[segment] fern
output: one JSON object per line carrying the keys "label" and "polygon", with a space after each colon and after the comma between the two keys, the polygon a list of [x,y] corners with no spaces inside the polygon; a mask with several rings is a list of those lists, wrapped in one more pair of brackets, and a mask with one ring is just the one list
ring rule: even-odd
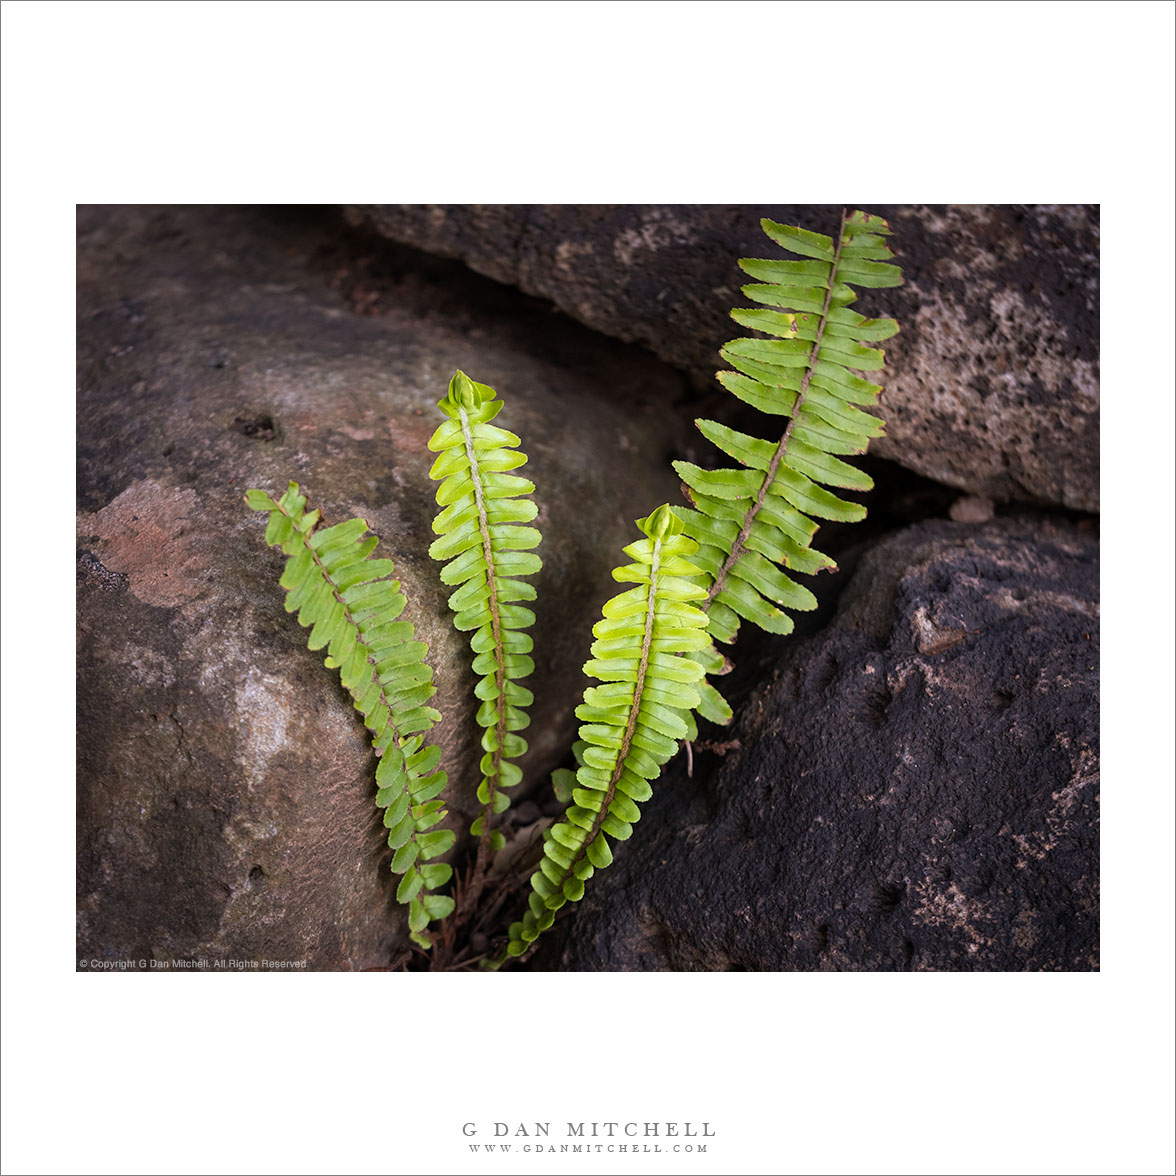
{"label": "fern", "polygon": [[743,619],[773,633],[790,633],[794,622],[783,609],[804,610],[816,607],[815,596],[780,569],[811,574],[836,565],[810,546],[819,518],[852,522],[865,516],[863,506],[842,500],[824,487],[870,490],[873,480],[839,457],[864,452],[870,440],[883,433],[882,421],[854,406],[874,404],[881,388],[853,372],[881,370],[884,352],[865,344],[890,338],[899,330],[894,319],[869,319],[847,308],[857,297],[851,286],[888,287],[902,284],[900,269],[884,260],[894,256],[882,238],[891,231],[883,219],[858,212],[843,216],[837,239],[764,219],[766,235],[806,261],[740,260],[741,269],[762,282],[742,288],[749,298],[773,309],[734,310],[731,316],[739,323],[773,338],[743,338],[728,343],[720,353],[737,370],[718,372],[718,380],[738,398],[764,412],[790,418],[778,441],[764,441],[709,420],[696,421],[701,433],[741,464],[737,469],[704,470],[686,461],[673,462],[696,510],[682,510],[684,530],[700,544],[694,559],[702,570],[710,634],[723,643],[733,642]]}
{"label": "fern", "polygon": [[[645,537],[623,549],[632,561],[612,573],[633,586],[606,603],[584,671],[599,682],[584,693],[575,772],[561,768],[552,776],[557,796],[570,807],[546,834],[523,919],[510,925],[508,943],[490,967],[523,954],[567,903],[579,901],[589,878],[612,862],[611,842],[628,839],[664,763],[697,734],[695,714],[723,724],[732,710],[707,678],[730,668],[714,642],[731,643],[745,619],[774,634],[793,630],[787,611],[815,608],[814,595],[785,573],[818,573],[834,562],[810,547],[820,519],[857,521],[866,511],[828,489],[870,490],[873,481],[841,458],[862,453],[884,424],[861,408],[875,403],[882,388],[856,373],[882,370],[884,353],[871,345],[898,333],[894,319],[869,319],[848,308],[857,297],[852,287],[900,286],[884,220],[859,212],[843,214],[836,239],[764,219],[766,235],[804,260],[743,259],[738,263],[757,282],[742,289],[760,308],[733,310],[732,318],[763,336],[734,339],[720,352],[732,367],[716,377],[733,395],[767,414],[788,418],[779,440],[763,440],[707,419],[696,422],[703,434],[739,464],[711,471],[682,460],[674,463],[694,509],[662,507],[637,523]],[[425,735],[439,716],[427,703],[435,692],[423,645],[399,616],[406,605],[389,560],[369,558],[377,542],[361,518],[325,529],[294,483],[278,503],[256,489],[247,494],[249,505],[270,515],[265,538],[286,553],[286,607],[311,629],[309,648],[324,649],[372,734],[381,804],[414,940],[428,947],[427,924],[455,912],[454,900],[434,892],[450,880],[451,867],[430,861],[454,845],[454,833],[434,828],[444,815],[439,748],[425,745]],[[442,930],[442,955],[484,886],[489,855],[505,843],[492,820],[509,806],[508,791],[520,782],[531,693],[519,683],[533,671],[530,610],[520,603],[537,595],[525,578],[540,570],[531,481],[511,473],[527,462],[517,436],[490,423],[503,407],[493,390],[458,371],[438,405],[447,418],[429,440],[440,507],[430,554],[441,563],[456,628],[471,634],[481,746],[477,856],[456,918]]]}
{"label": "fern", "polygon": [[531,878],[529,909],[522,921],[512,924],[506,955],[520,956],[537,936],[551,925],[559,908],[582,897],[586,880],[613,861],[609,838],[627,841],[640,814],[638,806],[652,795],[651,783],[693,728],[691,712],[701,704],[697,686],[703,675],[702,664],[684,655],[703,651],[710,645],[705,614],[689,602],[706,596],[697,581],[700,569],[688,560],[699,546],[683,533],[678,515],[666,504],[637,524],[647,537],[623,549],[634,561],[613,571],[615,580],[638,585],[606,602],[584,672],[603,683],[589,688],[575,714],[582,719],[580,765],[565,818],[546,832],[542,860]]}
{"label": "fern", "polygon": [[[882,422],[855,406],[873,404],[882,389],[854,372],[881,370],[884,353],[865,344],[892,337],[899,328],[893,319],[871,320],[847,308],[857,297],[851,286],[896,287],[903,279],[883,238],[890,231],[884,220],[859,212],[843,216],[837,239],[764,220],[765,233],[805,261],[741,260],[739,266],[762,283],[743,287],[746,295],[772,309],[734,310],[734,320],[773,338],[730,341],[720,352],[736,370],[717,374],[722,385],[756,409],[790,419],[778,441],[765,441],[709,420],[696,421],[701,433],[741,464],[735,469],[705,470],[684,460],[673,463],[696,510],[682,509],[680,519],[664,507],[643,523],[651,540],[625,550],[640,561],[613,574],[645,585],[606,604],[593,655],[584,670],[607,683],[590,689],[576,715],[584,720],[574,782],[564,769],[552,779],[558,795],[573,798],[564,820],[548,831],[525,918],[511,927],[506,956],[521,956],[567,902],[579,900],[593,871],[612,862],[606,834],[625,840],[655,777],[682,740],[695,737],[694,711],[715,722],[729,722],[731,709],[705,677],[730,668],[713,641],[733,642],[743,619],[774,633],[789,633],[794,624],[784,609],[812,609],[817,599],[781,569],[811,574],[835,565],[810,546],[819,518],[852,522],[865,516],[864,507],[841,499],[824,487],[871,490],[872,480],[840,457],[865,452],[870,439],[883,433]],[[642,608],[645,623],[614,628],[609,616],[627,618]],[[659,625],[663,608],[669,613],[672,637]],[[672,700],[663,714],[648,707]],[[640,631],[642,653],[633,652]]]}
{"label": "fern", "polygon": [[398,619],[407,604],[397,581],[388,578],[394,571],[392,560],[368,558],[378,543],[362,518],[322,528],[318,510],[308,512],[297,482],[292,484],[277,502],[261,490],[249,490],[245,501],[255,510],[269,512],[265,542],[280,548],[288,558],[281,578],[287,612],[297,612],[299,623],[311,629],[307,648],[327,651],[326,666],[336,669],[370,733],[378,760],[376,803],[384,809],[393,871],[402,876],[396,898],[409,906],[409,926],[414,941],[428,948],[427,924],[452,913],[453,899],[432,892],[450,881],[452,867],[430,861],[453,847],[455,833],[435,827],[446,814],[440,797],[448,778],[439,768],[440,748],[425,743],[425,736],[441,716],[427,704],[435,693],[432,670],[424,660],[427,647],[414,639],[413,624]]}
{"label": "fern", "polygon": [[439,537],[429,548],[432,558],[445,562],[440,579],[457,588],[448,599],[457,629],[470,632],[474,673],[480,677],[474,693],[481,702],[475,720],[483,730],[478,799],[483,808],[470,830],[480,843],[467,903],[476,904],[489,854],[505,844],[502,833],[492,828],[493,817],[510,807],[506,790],[520,783],[523,774],[515,761],[528,750],[521,732],[530,724],[525,710],[533,701],[533,694],[518,682],[533,672],[532,639],[523,630],[534,624],[535,613],[517,602],[536,599],[535,587],[520,578],[538,572],[542,561],[530,550],[541,542],[539,530],[523,525],[537,517],[537,507],[531,499],[518,497],[535,491],[531,481],[507,472],[526,464],[517,435],[490,424],[503,406],[493,389],[457,371],[438,406],[447,417],[428,442],[429,449],[439,453],[429,475],[440,482],[436,497],[443,509],[432,524]]}

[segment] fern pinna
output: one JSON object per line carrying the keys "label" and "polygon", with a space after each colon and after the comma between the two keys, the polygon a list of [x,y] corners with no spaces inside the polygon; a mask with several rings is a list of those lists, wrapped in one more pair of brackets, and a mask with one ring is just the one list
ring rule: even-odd
{"label": "fern pinna", "polygon": [[519,784],[523,774],[515,762],[528,748],[520,732],[530,724],[524,709],[533,702],[533,694],[518,681],[533,673],[532,638],[523,631],[534,623],[535,613],[517,602],[536,599],[535,587],[521,578],[539,571],[542,561],[531,550],[540,543],[540,531],[525,525],[538,515],[535,502],[524,496],[534,491],[533,482],[509,472],[527,463],[517,435],[490,424],[504,406],[493,389],[457,371],[438,406],[447,417],[428,442],[429,449],[439,453],[429,475],[440,482],[436,497],[443,509],[432,524],[439,537],[429,548],[431,557],[445,563],[440,576],[445,584],[458,586],[449,598],[456,628],[471,632],[474,672],[480,679],[474,691],[480,703],[475,720],[483,730],[478,799],[483,808],[470,830],[480,841],[466,904],[477,902],[489,854],[504,844],[503,834],[491,828],[493,817],[509,807],[507,789]]}
{"label": "fern pinna", "polygon": [[413,940],[425,948],[432,942],[424,933],[429,922],[449,916],[455,903],[447,896],[431,893],[450,881],[451,866],[430,861],[453,847],[455,833],[435,827],[446,814],[439,796],[447,783],[446,773],[438,768],[440,748],[425,743],[425,735],[441,717],[428,703],[435,692],[432,670],[424,660],[426,645],[416,641],[412,623],[398,619],[406,605],[390,559],[369,559],[378,541],[362,518],[322,528],[318,510],[306,511],[307,500],[294,482],[277,502],[262,490],[249,490],[245,501],[255,510],[269,512],[265,542],[280,548],[288,558],[280,582],[286,590],[285,609],[311,630],[307,648],[327,651],[326,666],[339,670],[341,680],[368,728],[378,758],[376,803],[384,809],[393,871],[402,875],[397,891],[398,900],[409,904],[409,925]]}
{"label": "fern pinna", "polygon": [[695,422],[706,437],[741,464],[739,469],[704,470],[684,460],[673,463],[696,510],[683,510],[684,530],[701,544],[695,560],[704,571],[710,634],[722,643],[733,641],[743,618],[772,633],[790,633],[794,623],[781,607],[799,610],[815,608],[815,597],[779,568],[810,574],[834,566],[832,560],[809,547],[819,518],[852,522],[865,517],[865,507],[842,500],[823,487],[870,490],[873,480],[836,456],[863,453],[871,439],[883,433],[882,421],[854,406],[874,404],[882,388],[851,371],[877,371],[883,367],[883,351],[865,345],[892,337],[899,329],[894,319],[868,319],[847,307],[857,296],[851,287],[893,287],[903,282],[883,237],[891,232],[884,219],[855,211],[842,217],[837,239],[763,219],[764,233],[805,261],[743,259],[739,267],[761,283],[742,287],[747,297],[773,309],[737,309],[731,313],[736,322],[773,338],[741,338],[727,344],[720,353],[736,370],[719,372],[717,378],[735,396],[763,412],[790,418],[778,441],[764,441],[706,419]]}
{"label": "fern pinna", "polygon": [[699,546],[682,532],[682,522],[667,504],[637,524],[647,537],[623,549],[633,562],[613,571],[616,580],[637,585],[606,602],[584,672],[603,683],[587,689],[576,714],[580,719],[581,761],[565,818],[547,831],[539,868],[532,874],[529,908],[521,922],[512,923],[506,955],[519,956],[552,921],[560,907],[582,897],[586,880],[613,861],[608,839],[627,840],[640,814],[637,805],[652,796],[651,783],[693,728],[691,712],[701,703],[696,686],[703,674],[703,666],[685,655],[708,648],[707,616],[691,603],[706,596],[697,581],[700,569],[688,559]]}

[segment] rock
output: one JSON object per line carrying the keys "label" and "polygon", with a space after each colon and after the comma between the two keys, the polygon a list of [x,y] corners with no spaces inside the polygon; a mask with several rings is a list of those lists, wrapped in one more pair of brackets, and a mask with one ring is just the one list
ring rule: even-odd
{"label": "rock", "polygon": [[[889,343],[883,407],[889,434],[874,446],[876,452],[938,481],[1001,501],[1033,501],[1093,512],[1099,503],[1099,219],[1097,205],[899,206],[876,205],[868,210],[889,218],[907,283],[902,289],[863,292],[863,310],[897,317],[903,332]],[[758,228],[761,216],[835,233],[840,209],[829,206],[515,205],[349,205],[348,217],[400,242],[462,260],[479,272],[543,297],[594,329],[641,344],[708,384],[719,362],[718,348],[735,333],[727,314],[733,306],[746,305],[736,258],[780,255]]]}
{"label": "rock", "polygon": [[667,456],[681,434],[650,407],[678,396],[681,377],[598,340],[598,369],[591,379],[540,356],[539,338],[498,337],[494,318],[456,314],[462,293],[427,290],[403,274],[397,302],[380,318],[354,315],[323,281],[319,259],[337,246],[338,222],[295,211],[84,206],[79,212],[78,958],[302,960],[311,968],[386,967],[404,944],[404,916],[394,900],[365,731],[340,687],[282,605],[281,556],[264,546],[262,520],[242,502],[247,487],[279,491],[296,478],[332,521],[362,514],[381,539],[409,594],[409,615],[432,650],[452,793],[450,824],[464,831],[475,810],[476,757],[469,647],[451,626],[436,567],[427,555],[435,506],[425,442],[441,418],[435,406],[457,366],[498,388],[507,405],[500,420],[523,436],[545,533],[539,591],[531,750],[525,764],[533,788],[568,751],[593,619],[615,587],[608,574],[635,533],[632,520],[677,493]]}
{"label": "rock", "polygon": [[953,502],[949,509],[949,516],[953,521],[968,523],[986,523],[995,517],[995,505],[991,499],[974,496],[963,496]]}
{"label": "rock", "polygon": [[862,560],[828,629],[787,648],[768,680],[740,706],[721,758],[697,751],[693,779],[686,778],[680,756],[656,790],[633,836],[539,952],[531,967],[576,970],[1085,970],[1098,968],[1099,587],[1096,537],[1070,523],[1010,519],[977,526],[938,521],[914,526],[873,548]]}

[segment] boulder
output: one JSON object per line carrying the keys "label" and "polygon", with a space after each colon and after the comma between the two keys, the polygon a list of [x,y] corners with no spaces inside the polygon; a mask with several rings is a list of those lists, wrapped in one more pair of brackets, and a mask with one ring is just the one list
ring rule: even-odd
{"label": "boulder", "polygon": [[301,961],[313,969],[386,967],[404,946],[405,930],[374,798],[374,761],[358,714],[282,603],[280,554],[264,546],[263,520],[242,502],[247,487],[279,492],[295,478],[332,522],[363,515],[396,565],[410,601],[407,616],[430,647],[444,723],[438,730],[451,783],[451,825],[463,833],[476,810],[477,752],[469,646],[450,626],[445,590],[427,553],[435,510],[426,441],[442,418],[435,407],[456,367],[498,388],[507,405],[499,421],[523,436],[545,536],[537,606],[535,696],[523,798],[568,751],[592,625],[637,517],[678,493],[667,459],[682,430],[654,408],[681,393],[680,376],[607,340],[592,340],[596,366],[589,376],[543,352],[540,332],[503,331],[493,315],[462,312],[462,292],[428,287],[406,272],[380,316],[357,315],[323,278],[323,259],[338,249],[339,219],[291,209],[87,207],[78,210],[78,959]]}
{"label": "boulder", "polygon": [[1090,970],[1098,968],[1099,629],[1097,537],[1064,520],[999,519],[978,525],[935,520],[909,528],[873,547],[858,565],[829,627],[801,641],[781,644],[764,680],[736,709],[735,727],[695,753],[691,778],[680,755],[658,785],[633,835],[529,962],[537,970]]}
{"label": "boulder", "polygon": [[[1031,501],[1095,512],[1099,502],[1099,219],[1097,205],[869,206],[869,211],[888,217],[907,284],[901,289],[862,292],[863,312],[895,316],[903,332],[888,344],[883,407],[889,432],[875,451],[937,481],[1000,501]],[[833,234],[841,211],[834,206],[726,205],[349,205],[348,218],[399,242],[462,260],[478,272],[554,302],[563,311],[597,330],[645,346],[708,385],[719,362],[718,348],[736,332],[727,315],[733,306],[747,305],[736,258],[781,255],[758,227],[763,216]]]}

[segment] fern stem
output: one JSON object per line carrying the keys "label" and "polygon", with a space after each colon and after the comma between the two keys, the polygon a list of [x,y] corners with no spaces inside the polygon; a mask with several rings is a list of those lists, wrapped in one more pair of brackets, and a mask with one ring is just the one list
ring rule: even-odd
{"label": "fern stem", "polygon": [[[298,525],[299,520],[289,513],[280,501],[275,504],[279,512],[292,523],[296,534],[300,536],[302,545],[309,553],[312,560],[340,606],[347,624],[354,630],[356,645],[363,648],[365,659],[371,668],[371,680],[378,694],[380,703],[387,711],[387,725],[391,727],[397,748],[402,751],[411,737],[403,735],[394,720],[395,709],[381,679],[374,649],[365,639],[359,623],[355,618],[337,582],[316,549],[310,543],[310,537],[314,530],[305,531]],[[419,829],[414,828],[408,839],[419,845],[418,837]],[[410,783],[406,780],[405,791],[409,791],[409,813],[413,811]],[[385,748],[372,747],[378,759],[384,755]],[[417,940],[425,947],[425,939]]]}
{"label": "fern stem", "polygon": [[472,880],[462,903],[462,910],[475,909],[480,897],[491,853],[491,829],[506,727],[505,671],[500,609],[489,522],[485,506],[481,476],[467,412],[463,406],[460,410],[460,422],[473,485],[487,578],[489,597],[487,603],[490,615],[495,657],[495,685],[498,692],[499,707],[495,727],[495,748],[492,754],[492,770],[487,776],[487,801],[482,810],[482,826]]}
{"label": "fern stem", "polygon": [[786,453],[789,441],[800,414],[813,375],[834,289],[845,236],[844,231],[848,209],[843,209],[833,261],[819,322],[807,365],[788,423],[774,453],[755,500],[747,514],[734,544],[700,607],[705,611],[723,589],[726,576],[745,550],[745,544],[756,518],[767,496]]}
{"label": "fern stem", "polygon": [[646,679],[655,618],[655,609],[662,540],[657,538],[653,548],[644,632],[633,697],[623,737],[605,793],[603,801],[581,846],[576,852],[566,870],[565,877],[573,877],[575,866],[584,858],[588,847],[596,838],[608,813],[627,758],[636,727]]}
{"label": "fern stem", "polygon": [[[393,709],[379,676],[378,666],[371,646],[364,640],[362,632],[336,582],[316,550],[309,542],[313,530],[305,533],[298,525],[298,521],[282,505],[280,501],[276,504],[280,513],[292,522],[295,530],[302,538],[302,543],[341,607],[348,623],[355,631],[356,644],[363,646],[366,660],[372,668],[372,680],[379,694],[380,701],[389,711],[388,723],[392,726],[398,747],[403,747],[406,741],[392,721]],[[382,749],[373,748],[377,757],[384,755]]]}
{"label": "fern stem", "polygon": [[424,864],[453,847],[454,831],[433,829],[446,815],[442,801],[435,799],[444,788],[447,774],[437,768],[442,751],[435,745],[425,746],[424,734],[441,716],[425,704],[435,692],[424,643],[416,642],[411,622],[397,620],[407,604],[399,583],[388,578],[395,570],[391,559],[368,560],[378,538],[362,538],[369,526],[362,517],[319,529],[320,512],[305,510],[306,498],[294,481],[277,502],[262,490],[250,489],[244,498],[251,508],[269,514],[265,540],[288,557],[280,582],[288,594],[284,605],[310,633],[309,649],[326,649],[326,666],[339,671],[341,681],[371,734],[377,759],[375,804],[383,810],[393,873],[403,876],[396,890],[397,901],[407,904],[411,939],[427,950],[434,942],[425,932],[429,921],[446,918],[455,907],[451,897],[432,893],[453,875],[449,864]]}

